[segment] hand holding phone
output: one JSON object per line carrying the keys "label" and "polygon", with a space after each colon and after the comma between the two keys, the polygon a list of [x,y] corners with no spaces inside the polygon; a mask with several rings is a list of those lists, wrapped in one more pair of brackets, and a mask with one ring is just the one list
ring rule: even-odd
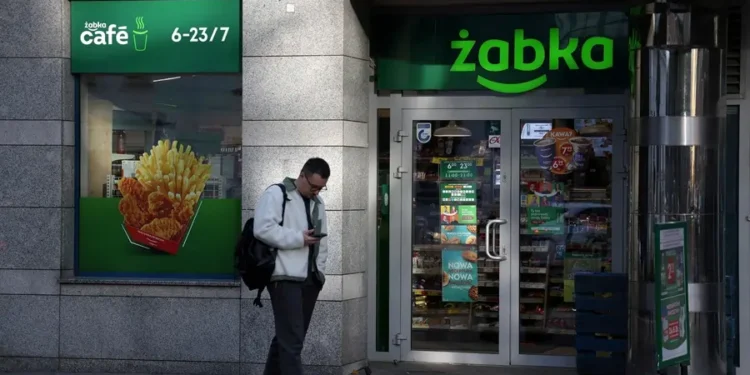
{"label": "hand holding phone", "polygon": [[314,236],[314,229],[311,229],[303,232],[304,244],[305,246],[309,246],[318,243],[320,240],[320,238]]}
{"label": "hand holding phone", "polygon": [[316,224],[314,227],[314,231],[312,235],[314,237],[319,238],[319,239],[327,236],[327,234],[323,233],[320,231],[321,225],[321,221],[319,220],[317,220]]}

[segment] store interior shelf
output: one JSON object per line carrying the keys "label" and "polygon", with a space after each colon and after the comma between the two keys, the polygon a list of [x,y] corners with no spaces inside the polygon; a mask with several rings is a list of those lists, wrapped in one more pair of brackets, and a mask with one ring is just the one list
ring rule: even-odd
{"label": "store interior shelf", "polygon": [[[554,140],[553,160],[548,161],[549,168],[541,168],[540,145],[551,143],[521,140],[520,181],[520,223],[518,232],[519,250],[519,318],[522,345],[541,346],[540,342],[555,342],[554,338],[538,339],[543,336],[572,336],[575,332],[575,316],[573,310],[572,280],[568,277],[578,271],[599,271],[611,268],[611,220],[612,212],[611,189],[611,148],[599,148],[609,143],[609,134],[602,135],[583,130],[586,136],[577,135],[573,129],[586,129],[584,125],[592,124],[605,129],[610,128],[605,121],[553,120],[553,128],[561,127],[559,131],[546,134]],[[593,135],[606,138],[601,140]]]}

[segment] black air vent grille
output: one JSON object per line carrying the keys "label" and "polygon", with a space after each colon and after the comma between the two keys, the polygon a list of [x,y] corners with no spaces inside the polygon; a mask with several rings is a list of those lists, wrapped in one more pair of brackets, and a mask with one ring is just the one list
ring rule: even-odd
{"label": "black air vent grille", "polygon": [[741,94],[741,46],[742,32],[741,7],[733,7],[729,9],[727,24],[727,39],[726,62],[726,93],[729,95]]}

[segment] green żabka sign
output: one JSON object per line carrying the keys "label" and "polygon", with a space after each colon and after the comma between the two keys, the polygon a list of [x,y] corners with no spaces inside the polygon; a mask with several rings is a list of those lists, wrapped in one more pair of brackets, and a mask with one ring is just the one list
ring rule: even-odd
{"label": "green \u017cabka sign", "polygon": [[683,222],[673,222],[654,225],[654,259],[655,281],[655,316],[657,369],[661,370],[668,367],[681,364],[689,364],[690,360],[689,306],[687,276],[688,267],[686,254],[687,238],[687,224]]}
{"label": "green \u017cabka sign", "polygon": [[376,19],[376,24],[388,24],[392,32],[374,36],[374,52],[377,63],[377,88],[387,90],[488,90],[505,94],[521,94],[540,88],[627,88],[629,83],[628,66],[628,19],[626,14],[619,12],[583,13],[430,17],[392,16]]}
{"label": "green \u017cabka sign", "polygon": [[240,0],[154,0],[150,1],[71,1],[71,69],[73,73],[237,73],[241,71],[241,45]]}

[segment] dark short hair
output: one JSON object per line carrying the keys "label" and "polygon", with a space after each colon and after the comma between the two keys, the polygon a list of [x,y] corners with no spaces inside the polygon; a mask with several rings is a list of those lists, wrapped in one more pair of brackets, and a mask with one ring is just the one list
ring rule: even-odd
{"label": "dark short hair", "polygon": [[302,169],[302,172],[306,175],[311,175],[316,174],[320,175],[324,179],[328,179],[330,175],[330,168],[328,164],[324,159],[315,157],[307,160]]}

